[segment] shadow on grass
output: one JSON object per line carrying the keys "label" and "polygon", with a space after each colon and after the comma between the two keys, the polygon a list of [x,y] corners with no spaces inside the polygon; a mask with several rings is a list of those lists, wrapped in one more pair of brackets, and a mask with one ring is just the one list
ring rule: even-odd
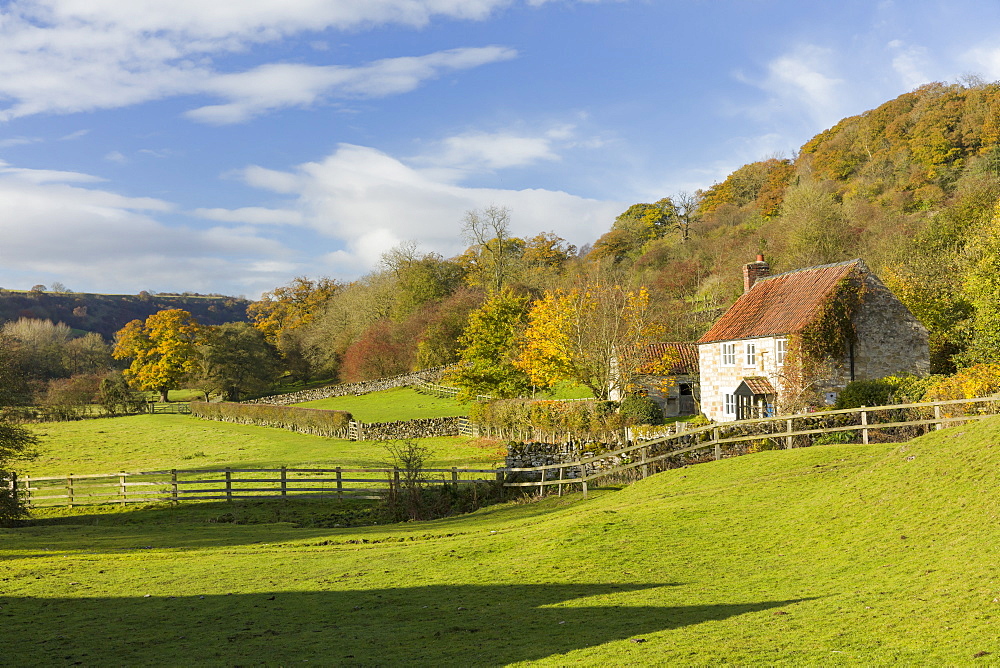
{"label": "shadow on grass", "polygon": [[[341,665],[493,665],[541,659],[587,647],[793,604],[804,599],[687,606],[629,605],[630,593],[677,585],[651,583],[623,585],[597,584],[555,584],[494,586],[446,585],[354,591],[296,592],[167,597],[105,598],[0,598],[4,616],[5,654],[19,665],[211,665],[282,664],[305,661]],[[639,594],[646,604],[654,594]],[[641,646],[655,652],[656,642]],[[586,597],[600,597],[595,601],[577,600]]]}

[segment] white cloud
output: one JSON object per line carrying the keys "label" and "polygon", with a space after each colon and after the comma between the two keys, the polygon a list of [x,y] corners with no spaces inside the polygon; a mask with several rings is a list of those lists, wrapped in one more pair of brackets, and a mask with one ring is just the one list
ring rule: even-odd
{"label": "white cloud", "polygon": [[819,127],[828,127],[841,118],[841,89],[844,81],[827,73],[833,69],[831,59],[833,54],[830,50],[805,44],[790,53],[780,56],[769,63],[767,77],[760,86],[773,94],[780,103],[800,108],[808,114]]}
{"label": "white cloud", "polygon": [[986,80],[995,81],[1000,79],[1000,47],[992,46],[981,46],[970,49],[963,54],[961,60],[969,64],[973,70],[982,74]]}
{"label": "white cloud", "polygon": [[887,46],[894,55],[892,61],[892,68],[899,76],[902,84],[907,90],[911,90],[931,80],[931,78],[924,72],[929,65],[927,52],[925,48],[917,46],[908,46],[900,40],[892,40]]}
{"label": "white cloud", "polygon": [[423,247],[449,256],[461,252],[466,245],[459,236],[460,221],[466,211],[494,204],[511,207],[512,227],[515,234],[534,234],[540,231],[552,231],[575,243],[591,241],[605,231],[624,206],[622,202],[606,202],[582,198],[563,192],[537,189],[511,190],[465,187],[441,175],[449,170],[415,168],[373,148],[343,144],[326,159],[301,165],[291,172],[274,171],[255,166],[244,171],[246,182],[260,188],[296,196],[290,210],[301,212],[304,224],[324,235],[344,244],[345,250],[326,256],[333,265],[313,273],[353,274],[376,265],[382,253],[403,240],[415,240]]}
{"label": "white cloud", "polygon": [[119,164],[125,164],[128,162],[128,158],[123,154],[117,150],[107,153],[104,157],[105,160]]}
{"label": "white cloud", "polygon": [[0,99],[10,100],[0,112],[0,120],[41,113],[67,113],[124,106],[171,96],[208,93],[224,96],[226,103],[192,111],[193,117],[217,123],[242,119],[274,108],[311,103],[341,84],[345,94],[373,97],[404,92],[447,69],[465,69],[512,56],[513,52],[496,47],[457,50],[409,58],[399,58],[354,68],[270,64],[237,73],[218,72],[211,58],[251,50],[254,46],[306,32],[366,28],[389,23],[421,27],[435,17],[481,20],[512,0],[256,0],[209,2],[198,0],[12,0],[0,8]]}
{"label": "white cloud", "polygon": [[202,107],[185,113],[189,118],[212,124],[224,124],[242,122],[254,116],[283,107],[309,106],[326,97],[368,98],[389,96],[411,91],[427,80],[435,78],[445,71],[465,69],[516,57],[516,51],[504,47],[492,46],[449,50],[418,57],[405,57],[380,60],[361,67],[319,66],[299,64],[270,64],[237,74],[222,74],[212,77],[203,84],[204,91],[229,99],[227,103]]}
{"label": "white cloud", "polygon": [[268,289],[286,279],[286,271],[253,270],[254,263],[286,261],[289,253],[280,243],[258,236],[252,229],[215,227],[206,230],[170,227],[156,219],[173,211],[172,203],[153,198],[124,196],[116,193],[86,186],[100,180],[87,174],[15,168],[0,162],[0,233],[5,241],[0,247],[0,263],[3,267],[6,287],[19,287],[9,282],[23,276],[23,286],[59,280],[82,290],[137,291],[141,289],[215,291],[223,287],[246,293]]}
{"label": "white cloud", "polygon": [[487,133],[483,132],[471,132],[446,138],[442,141],[437,153],[422,159],[432,164],[467,169],[485,169],[490,170],[526,166],[543,160],[554,161],[559,159],[553,148],[553,136],[525,136],[512,132]]}
{"label": "white cloud", "polygon": [[302,223],[302,217],[300,213],[295,211],[254,207],[244,207],[236,210],[217,208],[202,208],[194,210],[193,214],[203,218],[222,222],[241,223],[256,225],[296,225]]}

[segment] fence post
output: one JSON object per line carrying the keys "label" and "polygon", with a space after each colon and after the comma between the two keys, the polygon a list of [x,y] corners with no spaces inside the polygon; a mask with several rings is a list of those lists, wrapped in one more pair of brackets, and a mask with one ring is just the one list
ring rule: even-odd
{"label": "fence post", "polygon": [[342,467],[336,467],[336,483],[337,489],[338,501],[342,503],[343,501],[343,490],[342,471]]}
{"label": "fence post", "polygon": [[173,504],[177,505],[179,501],[178,497],[178,493],[177,470],[172,468],[171,473],[171,499]]}
{"label": "fence post", "polygon": [[862,406],[861,417],[861,423],[863,427],[862,432],[862,436],[863,444],[868,445],[869,443],[869,432],[867,428],[868,420],[868,416],[864,406]]}
{"label": "fence post", "polygon": [[560,465],[559,469],[559,473],[558,480],[560,481],[557,487],[558,492],[557,493],[558,496],[562,496],[563,492],[563,486],[562,482],[564,478],[564,466]]}
{"label": "fence post", "polygon": [[287,467],[283,465],[280,472],[280,488],[282,497],[287,497]]}
{"label": "fence post", "polygon": [[720,431],[718,427],[714,427],[712,432],[712,436],[714,443],[714,457],[716,461],[721,460],[721,444],[718,442],[720,438]]}
{"label": "fence post", "polygon": [[793,445],[793,436],[790,435],[793,430],[793,419],[786,419],[786,431],[789,435],[786,436],[786,449],[792,449]]}
{"label": "fence post", "polygon": [[72,473],[67,474],[67,483],[66,487],[67,489],[68,507],[73,508],[74,496]]}
{"label": "fence post", "polygon": [[232,487],[231,470],[228,466],[225,470],[225,489],[227,503],[232,501]]}
{"label": "fence post", "polygon": [[458,488],[458,471],[457,467],[452,467],[452,483],[456,492],[457,492]]}
{"label": "fence post", "polygon": [[10,473],[10,482],[11,498],[16,500],[18,496],[18,491],[17,487],[18,485],[16,472],[12,471]]}
{"label": "fence post", "polygon": [[934,409],[934,417],[937,422],[935,426],[935,430],[941,430],[944,426],[941,420],[941,408],[940,404],[935,404]]}
{"label": "fence post", "polygon": [[395,493],[399,493],[400,489],[400,472],[398,467],[393,467],[393,477],[391,483],[391,488]]}
{"label": "fence post", "polygon": [[119,472],[119,483],[121,499],[121,505],[126,507],[127,503],[127,491],[126,480],[127,474],[124,472]]}
{"label": "fence post", "polygon": [[648,452],[648,445],[644,445],[641,449],[641,459],[642,465],[641,469],[642,473],[642,478],[649,477],[649,466],[647,462]]}

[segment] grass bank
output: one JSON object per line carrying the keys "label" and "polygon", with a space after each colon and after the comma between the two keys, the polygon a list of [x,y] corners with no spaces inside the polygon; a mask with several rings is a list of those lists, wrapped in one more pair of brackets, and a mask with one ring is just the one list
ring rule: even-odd
{"label": "grass bank", "polygon": [[[306,435],[279,429],[202,420],[188,415],[139,415],[127,417],[41,424],[31,427],[41,439],[42,457],[18,467],[19,472],[35,476],[156,470],[173,468],[240,467],[266,467],[274,465],[302,465],[359,467],[377,466],[387,458],[382,444],[370,441],[351,441]],[[494,448],[481,448],[478,441],[463,437],[444,437],[420,440],[431,450],[431,467],[492,465],[500,459]]]}
{"label": "grass bank", "polygon": [[974,426],[946,429],[905,445],[833,446],[763,453],[670,471],[617,491],[495,506],[464,517],[419,523],[346,529],[298,527],[292,523],[168,522],[171,510],[137,509],[114,519],[89,513],[0,533],[0,561],[6,656],[23,665],[73,664],[217,665],[314,663],[349,665],[896,665],[988,665],[1000,658],[1000,643],[992,629],[1000,609],[1000,492],[995,483],[1000,457],[1000,422],[993,420]]}

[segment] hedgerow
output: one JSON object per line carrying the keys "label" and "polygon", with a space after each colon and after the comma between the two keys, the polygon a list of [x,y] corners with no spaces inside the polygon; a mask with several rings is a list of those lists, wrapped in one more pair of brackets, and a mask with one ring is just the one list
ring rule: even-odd
{"label": "hedgerow", "polygon": [[262,404],[245,404],[225,402],[214,403],[200,402],[191,402],[191,413],[199,418],[243,424],[280,428],[307,434],[329,437],[342,438],[347,436],[348,423],[353,419],[350,413],[343,411],[310,409]]}

